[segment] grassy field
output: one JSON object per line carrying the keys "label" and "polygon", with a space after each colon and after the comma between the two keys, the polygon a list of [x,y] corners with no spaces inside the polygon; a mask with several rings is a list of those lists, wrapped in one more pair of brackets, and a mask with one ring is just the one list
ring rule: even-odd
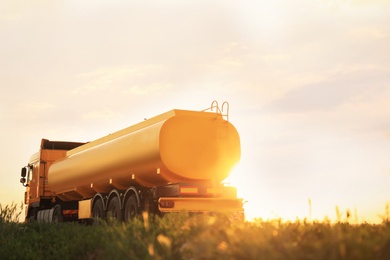
{"label": "grassy field", "polygon": [[146,213],[129,223],[118,223],[112,220],[97,226],[87,226],[75,223],[46,224],[30,223],[16,223],[20,211],[16,205],[12,205],[0,208],[0,253],[1,259],[390,259],[390,222],[385,217],[382,224],[350,224],[347,220],[336,223],[325,222],[310,222],[306,221],[284,222],[277,220],[246,222],[236,222],[223,215],[191,215],[184,213],[167,215],[163,218],[153,218]]}

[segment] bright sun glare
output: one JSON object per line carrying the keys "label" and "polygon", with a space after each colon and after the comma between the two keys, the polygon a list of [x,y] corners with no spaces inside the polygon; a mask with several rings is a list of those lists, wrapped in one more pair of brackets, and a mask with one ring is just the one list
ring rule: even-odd
{"label": "bright sun glare", "polygon": [[353,223],[367,222],[380,223],[382,220],[379,214],[384,211],[379,208],[375,210],[370,214],[362,214],[363,210],[347,206],[340,200],[339,205],[330,203],[326,204],[326,200],[319,201],[320,197],[309,198],[303,190],[301,197],[294,197],[294,194],[289,194],[290,190],[285,192],[281,189],[275,190],[275,187],[268,187],[265,182],[260,180],[256,177],[246,173],[256,173],[255,169],[241,162],[233,168],[230,175],[225,181],[231,185],[237,188],[237,197],[243,198],[246,220],[250,221],[256,219],[270,220],[273,219],[281,219],[284,221],[292,221],[305,219],[322,221],[325,220],[333,221],[346,220],[349,214],[348,222]]}
{"label": "bright sun glare", "polygon": [[327,212],[316,204],[312,205],[312,201],[309,197],[294,199],[294,203],[291,203],[291,194],[284,193],[280,191],[276,191],[266,185],[262,181],[255,178],[248,178],[247,172],[255,172],[247,165],[240,163],[233,168],[227,182],[232,186],[236,187],[238,197],[243,199],[246,219],[250,221],[259,218],[264,220],[275,219],[281,219],[284,221],[291,221],[307,219],[310,220],[323,220],[326,218],[332,221],[336,219],[335,213],[331,212]]}

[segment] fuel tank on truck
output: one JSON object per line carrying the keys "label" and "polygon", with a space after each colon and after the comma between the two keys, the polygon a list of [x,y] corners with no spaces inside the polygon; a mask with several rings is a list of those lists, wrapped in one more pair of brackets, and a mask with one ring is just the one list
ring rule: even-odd
{"label": "fuel tank on truck", "polygon": [[81,197],[89,197],[98,192],[108,192],[114,188],[126,190],[131,185],[137,184],[147,187],[164,185],[169,183],[195,181],[211,181],[219,183],[227,177],[231,169],[240,160],[240,139],[235,127],[219,113],[199,111],[177,110],[172,110],[165,113],[68,151],[65,157],[54,162],[48,170],[48,180],[51,191],[58,195],[65,200],[74,199],[75,195]]}

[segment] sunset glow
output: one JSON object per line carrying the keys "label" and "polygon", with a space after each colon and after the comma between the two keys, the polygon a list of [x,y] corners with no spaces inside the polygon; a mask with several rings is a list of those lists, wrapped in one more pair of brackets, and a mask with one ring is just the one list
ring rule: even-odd
{"label": "sunset glow", "polygon": [[20,169],[37,150],[41,139],[88,142],[172,109],[204,110],[214,100],[230,102],[229,121],[237,128],[241,142],[241,160],[229,178],[230,184],[237,187],[239,196],[248,201],[245,205],[247,218],[281,218],[288,220],[303,218],[323,220],[326,216],[334,221],[349,209],[355,221],[379,222],[386,206],[390,201],[390,42],[390,4],[386,1],[343,0],[287,1],[144,1],[39,1],[34,3],[6,0],[0,4],[0,127],[1,131],[0,200],[1,205],[23,201],[24,189],[20,183]]}

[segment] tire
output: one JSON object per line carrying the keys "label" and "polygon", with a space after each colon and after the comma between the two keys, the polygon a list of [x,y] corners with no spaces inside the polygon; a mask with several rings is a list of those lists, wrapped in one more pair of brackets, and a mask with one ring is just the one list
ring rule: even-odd
{"label": "tire", "polygon": [[105,219],[105,214],[102,200],[100,199],[99,199],[94,203],[92,211],[93,220],[93,224],[100,224],[101,221]]}
{"label": "tire", "polygon": [[57,204],[53,209],[53,211],[52,222],[56,223],[63,222],[63,219],[62,210],[61,206]]}
{"label": "tire", "polygon": [[135,218],[138,214],[138,204],[135,195],[133,195],[129,197],[124,207],[124,219],[126,222],[131,220]]}
{"label": "tire", "polygon": [[29,210],[29,214],[27,218],[27,221],[30,222],[36,222],[37,220],[37,216],[38,212],[37,208],[30,208]]}
{"label": "tire", "polygon": [[117,220],[120,221],[122,221],[122,212],[120,206],[120,202],[117,196],[116,196],[112,198],[109,203],[107,212],[107,216]]}

